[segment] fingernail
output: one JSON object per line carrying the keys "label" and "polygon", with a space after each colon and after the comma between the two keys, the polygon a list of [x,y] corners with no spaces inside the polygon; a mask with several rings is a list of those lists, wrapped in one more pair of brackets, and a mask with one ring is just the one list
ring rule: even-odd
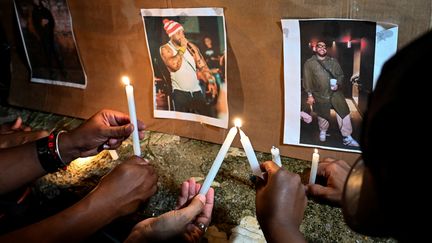
{"label": "fingernail", "polygon": [[109,145],[105,144],[103,144],[103,149],[109,149],[111,147]]}
{"label": "fingernail", "polygon": [[134,125],[131,123],[130,123],[128,128],[132,133],[134,129]]}

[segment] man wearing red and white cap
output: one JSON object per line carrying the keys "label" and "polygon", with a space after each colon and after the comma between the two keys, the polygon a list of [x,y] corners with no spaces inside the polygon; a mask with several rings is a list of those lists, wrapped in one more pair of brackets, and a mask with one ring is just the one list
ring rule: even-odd
{"label": "man wearing red and white cap", "polygon": [[172,20],[164,19],[163,22],[165,31],[170,38],[169,42],[160,47],[160,54],[170,73],[172,85],[172,95],[174,111],[197,113],[203,115],[209,115],[210,111],[201,88],[199,78],[206,83],[207,89],[213,96],[217,96],[217,88],[214,77],[211,73],[205,60],[201,54],[197,46],[187,40],[184,34],[183,26],[177,22]]}

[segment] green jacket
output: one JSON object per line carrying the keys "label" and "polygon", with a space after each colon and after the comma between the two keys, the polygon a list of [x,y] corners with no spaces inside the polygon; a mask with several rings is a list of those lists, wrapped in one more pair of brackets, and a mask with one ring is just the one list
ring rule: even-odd
{"label": "green jacket", "polygon": [[331,76],[320,64],[316,55],[314,55],[306,61],[304,65],[303,78],[303,87],[306,92],[310,92],[313,96],[315,100],[315,103],[313,107],[315,112],[320,116],[328,120],[330,117],[330,109],[333,108],[338,113],[341,118],[343,118],[350,113],[350,111],[342,91],[342,87],[344,76],[342,69],[336,59],[327,56],[321,62],[333,75],[337,80],[338,88],[335,92],[330,89],[330,82]]}

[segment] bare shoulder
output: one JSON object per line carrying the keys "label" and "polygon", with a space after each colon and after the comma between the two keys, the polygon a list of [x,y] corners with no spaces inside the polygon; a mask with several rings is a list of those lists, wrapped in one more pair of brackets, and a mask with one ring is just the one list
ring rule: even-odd
{"label": "bare shoulder", "polygon": [[169,44],[164,44],[166,45],[162,45],[160,48],[161,57],[162,56],[167,56],[165,57],[171,56],[173,55],[173,51],[172,50],[168,45]]}

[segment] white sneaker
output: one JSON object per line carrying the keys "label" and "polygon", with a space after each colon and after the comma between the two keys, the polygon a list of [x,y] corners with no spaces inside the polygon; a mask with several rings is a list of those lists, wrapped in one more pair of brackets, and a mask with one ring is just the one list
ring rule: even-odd
{"label": "white sneaker", "polygon": [[354,139],[350,136],[346,136],[343,140],[343,144],[347,146],[358,147],[359,147],[359,143]]}
{"label": "white sneaker", "polygon": [[326,131],[320,131],[319,139],[321,142],[325,142],[326,141],[326,137],[327,135]]}

